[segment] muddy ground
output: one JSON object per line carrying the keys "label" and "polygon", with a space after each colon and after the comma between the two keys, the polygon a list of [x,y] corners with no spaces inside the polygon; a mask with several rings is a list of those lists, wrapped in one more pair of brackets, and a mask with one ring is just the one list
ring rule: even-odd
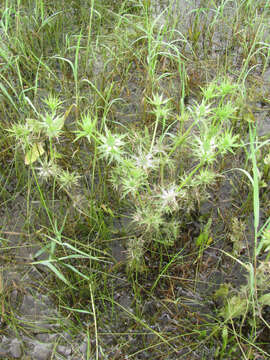
{"label": "muddy ground", "polygon": [[[100,359],[126,359],[128,354],[133,354],[133,359],[165,359],[164,354],[168,353],[166,359],[214,359],[216,344],[212,341],[192,350],[187,344],[197,338],[195,333],[188,338],[187,329],[191,330],[193,326],[210,335],[217,318],[218,301],[214,300],[213,295],[220,285],[227,283],[237,288],[246,282],[246,274],[240,265],[229,258],[220,255],[220,249],[231,253],[233,244],[229,242],[224,243],[224,235],[230,227],[231,215],[236,213],[235,209],[248,195],[247,189],[241,186],[239,174],[229,173],[212,192],[212,197],[202,205],[198,217],[203,218],[211,214],[215,227],[215,247],[206,250],[201,260],[200,270],[197,274],[192,251],[192,239],[200,234],[201,226],[199,220],[194,219],[194,223],[181,236],[188,241],[179,240],[178,249],[185,258],[185,263],[172,268],[168,282],[164,281],[155,289],[155,296],[151,297],[142,291],[140,304],[134,304],[134,290],[121,263],[125,262],[126,253],[125,240],[127,226],[125,217],[118,219],[113,225],[111,243],[108,245],[115,262],[103,268],[114,276],[108,288],[113,290],[115,303],[120,304],[112,311],[112,304],[108,304],[102,318],[98,319],[99,325]],[[2,315],[0,331],[0,359],[31,359],[36,360],[59,359],[77,360],[95,358],[91,355],[95,346],[95,339],[87,337],[93,335],[93,321],[90,315],[77,315],[85,326],[85,331],[77,330],[76,319],[69,317],[67,311],[60,311],[53,289],[47,287],[54,282],[54,275],[44,266],[31,264],[35,261],[47,258],[48,253],[39,251],[44,247],[38,233],[29,234],[24,231],[26,222],[39,223],[39,204],[34,202],[29,204],[27,189],[20,190],[17,179],[12,173],[8,178],[4,172],[0,177],[1,184],[6,193],[1,198],[0,221],[1,231],[0,280],[2,299]],[[131,81],[125,107],[119,107],[115,112],[124,121],[135,121],[140,112],[139,103],[140,93],[139,82]],[[270,133],[269,105],[263,104],[259,98],[254,100],[256,120],[258,124],[258,136],[264,136]],[[240,252],[240,260],[247,261],[252,250],[253,218],[252,209],[245,214],[248,221],[245,236],[246,242]],[[175,14],[181,12],[186,21],[181,23],[181,27],[188,26],[188,16],[184,17],[196,2],[177,1],[173,10]],[[212,50],[212,61],[223,51],[226,35],[222,32],[216,33]],[[158,264],[148,263],[149,273],[142,275],[145,289],[150,289],[156,279],[154,275]],[[270,83],[270,67],[262,75],[258,74],[261,94],[268,95]],[[152,330],[170,337],[175,334],[175,340],[158,345]],[[232,160],[228,167],[241,167],[243,158],[239,157]],[[153,6],[157,15],[165,8],[159,0]],[[262,343],[270,336],[269,331],[266,327],[261,329]],[[136,322],[136,310],[139,306],[142,315],[141,326]],[[29,205],[32,209],[33,218],[29,220],[26,216]],[[240,358],[236,349],[227,359]],[[187,105],[195,99],[191,93],[187,99]],[[270,343],[264,345],[264,350],[270,354]],[[170,302],[172,293],[180,302]],[[181,327],[186,330],[186,335],[179,336]],[[90,312],[90,299],[85,299],[85,303]],[[164,23],[165,12],[159,19],[160,24]],[[261,224],[265,221],[265,213],[262,212]],[[12,322],[6,322],[6,316],[12,318]],[[235,52],[235,63],[240,55]],[[6,195],[12,195],[11,203]],[[185,346],[181,346],[184,337]],[[133,80],[138,78],[135,73]]]}

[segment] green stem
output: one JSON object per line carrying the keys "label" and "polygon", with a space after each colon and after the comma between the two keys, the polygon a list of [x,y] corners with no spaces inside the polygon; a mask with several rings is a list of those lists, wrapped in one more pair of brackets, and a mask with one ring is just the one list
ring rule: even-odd
{"label": "green stem", "polygon": [[151,153],[153,148],[156,135],[158,124],[160,118],[157,114],[156,123],[155,121],[155,126],[152,140],[150,149],[150,153]]}

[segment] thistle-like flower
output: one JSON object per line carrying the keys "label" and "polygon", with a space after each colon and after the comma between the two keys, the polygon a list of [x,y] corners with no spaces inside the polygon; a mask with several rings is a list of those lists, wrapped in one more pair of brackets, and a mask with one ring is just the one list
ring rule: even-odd
{"label": "thistle-like flower", "polygon": [[160,118],[165,117],[169,115],[170,109],[168,106],[168,103],[170,99],[165,99],[164,100],[163,95],[156,94],[153,94],[153,99],[148,98],[149,103],[154,106],[154,110],[153,112]]}
{"label": "thistle-like flower", "polygon": [[239,89],[239,85],[235,84],[233,84],[229,79],[223,78],[225,79],[221,79],[221,81],[217,81],[215,80],[210,83],[206,88],[201,88],[204,99],[209,100],[211,99],[219,96],[224,97],[227,95],[232,95]]}
{"label": "thistle-like flower", "polygon": [[171,212],[176,211],[179,207],[177,199],[178,195],[178,192],[177,187],[175,184],[171,184],[168,188],[161,188],[161,193],[159,196],[161,207],[165,212]]}
{"label": "thistle-like flower", "polygon": [[218,175],[214,172],[210,170],[206,169],[202,169],[199,174],[198,173],[194,179],[193,184],[196,186],[201,186],[205,187],[211,185],[215,182],[216,178]]}
{"label": "thistle-like flower", "polygon": [[153,153],[150,152],[146,153],[144,153],[140,148],[138,155],[133,157],[137,166],[147,172],[150,170],[154,170],[158,165],[158,160],[154,158]]}
{"label": "thistle-like flower", "polygon": [[239,85],[235,84],[233,84],[230,80],[225,78],[218,86],[217,91],[218,89],[218,95],[224,97],[227,95],[231,95],[235,94],[235,92],[239,89]]}
{"label": "thistle-like flower", "polygon": [[123,192],[122,193],[122,198],[124,198],[129,193],[134,196],[139,190],[142,186],[144,186],[147,180],[146,175],[143,169],[134,167],[130,167],[132,168],[129,168],[125,175],[121,180]]}
{"label": "thistle-like flower", "polygon": [[125,144],[123,140],[126,136],[127,135],[113,134],[108,130],[106,130],[106,136],[102,135],[99,135],[99,139],[101,143],[98,148],[99,148],[100,153],[100,157],[105,159],[108,160],[109,164],[114,161],[119,162],[121,161],[124,154],[123,148]]}
{"label": "thistle-like flower", "polygon": [[237,141],[239,137],[239,134],[235,135],[232,134],[232,129],[228,130],[222,135],[219,142],[219,146],[221,151],[221,154],[226,154],[229,150],[229,152],[233,153],[233,148],[239,146],[239,144],[237,144]]}
{"label": "thistle-like flower", "polygon": [[52,94],[49,94],[46,99],[43,100],[43,101],[49,108],[51,112],[51,113],[55,114],[56,110],[60,107],[63,102],[58,99],[58,97]]}
{"label": "thistle-like flower", "polygon": [[90,114],[88,113],[82,117],[81,122],[78,122],[78,125],[80,128],[81,129],[74,132],[78,135],[74,141],[76,141],[80,138],[82,137],[86,137],[89,142],[90,142],[92,136],[95,131],[96,127],[97,119],[96,117],[92,118]]}
{"label": "thistle-like flower", "polygon": [[193,152],[195,156],[199,159],[209,163],[213,162],[215,159],[215,155],[219,145],[216,136],[211,136],[208,134],[204,135],[202,135],[202,137],[195,136],[192,146],[193,146]]}
{"label": "thistle-like flower", "polygon": [[144,252],[144,242],[142,238],[142,237],[138,238],[131,238],[128,243],[127,255],[128,261],[128,265],[130,269],[134,269],[139,271],[143,269],[142,264]]}
{"label": "thistle-like flower", "polygon": [[64,116],[61,115],[57,116],[53,114],[46,113],[45,115],[41,115],[41,125],[46,135],[50,139],[54,138],[58,138],[62,133],[62,128],[64,125],[65,120]]}
{"label": "thistle-like flower", "polygon": [[27,127],[28,125],[29,129],[31,129],[32,134],[38,134],[42,131],[43,127],[42,125],[37,119],[33,118],[27,118],[26,121]]}
{"label": "thistle-like flower", "polygon": [[213,81],[205,88],[201,88],[203,96],[203,98],[207,101],[212,99],[218,96],[217,87],[218,87],[215,81]]}
{"label": "thistle-like flower", "polygon": [[202,100],[201,104],[195,103],[195,107],[194,105],[191,109],[190,107],[189,110],[195,119],[196,120],[201,120],[205,119],[212,113],[211,104],[206,104],[205,100]]}
{"label": "thistle-like flower", "polygon": [[61,170],[55,163],[50,160],[49,162],[46,158],[41,164],[41,166],[35,169],[38,171],[38,175],[41,179],[46,181],[50,178],[52,177],[55,178],[60,174]]}
{"label": "thistle-like flower", "polygon": [[16,144],[19,144],[22,148],[25,151],[31,144],[32,143],[31,138],[32,133],[31,129],[27,123],[23,123],[25,124],[13,124],[10,129],[7,129],[8,132],[11,133],[11,136],[14,136],[16,141]]}
{"label": "thistle-like flower", "polygon": [[80,176],[78,175],[74,172],[70,172],[67,170],[61,170],[61,171],[58,176],[58,180],[60,184],[60,189],[65,188],[66,190],[70,190],[73,187],[78,185],[78,183]]}
{"label": "thistle-like flower", "polygon": [[158,124],[158,122],[162,122],[163,131],[171,111],[169,104],[170,99],[165,99],[164,100],[163,95],[153,94],[153,100],[149,98],[148,100],[151,105],[153,106],[153,110],[152,112],[156,117],[157,121],[155,127],[154,133],[156,132],[156,128]]}
{"label": "thistle-like flower", "polygon": [[155,209],[149,205],[149,206],[146,207],[142,209],[137,209],[133,216],[133,222],[140,228],[146,232],[154,232],[158,233],[160,229],[160,226],[164,223],[164,219],[162,217],[162,213],[157,209]]}
{"label": "thistle-like flower", "polygon": [[234,108],[231,102],[229,101],[228,103],[224,104],[221,105],[214,110],[214,118],[216,118],[220,124],[227,120],[233,117],[233,115],[236,111],[236,110],[235,106]]}

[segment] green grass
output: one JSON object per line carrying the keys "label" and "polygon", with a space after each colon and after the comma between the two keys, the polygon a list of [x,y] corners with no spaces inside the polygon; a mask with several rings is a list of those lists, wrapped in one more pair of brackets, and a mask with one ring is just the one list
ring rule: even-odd
{"label": "green grass", "polygon": [[[0,6],[0,160],[3,165],[0,170],[0,199],[3,212],[0,233],[3,254],[2,269],[8,271],[12,263],[16,270],[20,261],[15,255],[14,247],[38,246],[34,258],[28,259],[24,269],[47,268],[39,286],[47,289],[63,317],[68,318],[72,337],[84,332],[88,338],[87,358],[115,358],[126,355],[128,359],[138,359],[149,353],[156,359],[215,359],[253,359],[270,357],[270,348],[265,340],[269,331],[269,180],[269,131],[259,135],[261,122],[266,111],[269,117],[269,84],[265,75],[269,69],[269,1],[201,1],[200,5],[188,0],[182,10],[171,0],[155,14],[156,1],[128,0],[120,2],[95,0],[49,1],[5,0]],[[13,288],[2,283],[2,319],[20,335],[23,331],[16,320],[9,295]],[[11,234],[24,234],[27,243],[20,240],[13,247]],[[17,205],[22,208],[18,224],[13,218]],[[218,273],[223,279],[211,282],[211,275]],[[110,344],[105,340],[108,336],[114,339]],[[59,333],[67,327],[61,324]]]}

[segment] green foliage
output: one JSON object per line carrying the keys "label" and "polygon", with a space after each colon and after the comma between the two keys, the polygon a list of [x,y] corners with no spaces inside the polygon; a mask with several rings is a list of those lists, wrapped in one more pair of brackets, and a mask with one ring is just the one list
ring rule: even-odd
{"label": "green foliage", "polygon": [[252,297],[253,291],[253,280],[255,281],[257,288],[257,299],[255,312],[257,316],[262,313],[264,306],[269,306],[270,294],[266,291],[269,291],[270,270],[268,260],[260,263],[258,267],[255,279],[248,278],[248,284],[240,287],[237,291],[233,290],[229,292],[227,287],[221,287],[220,290],[215,293],[215,297],[222,297],[223,300],[225,300],[225,305],[220,311],[220,315],[227,321],[235,319],[241,317],[248,317],[248,313],[252,310],[253,306],[253,301]]}

